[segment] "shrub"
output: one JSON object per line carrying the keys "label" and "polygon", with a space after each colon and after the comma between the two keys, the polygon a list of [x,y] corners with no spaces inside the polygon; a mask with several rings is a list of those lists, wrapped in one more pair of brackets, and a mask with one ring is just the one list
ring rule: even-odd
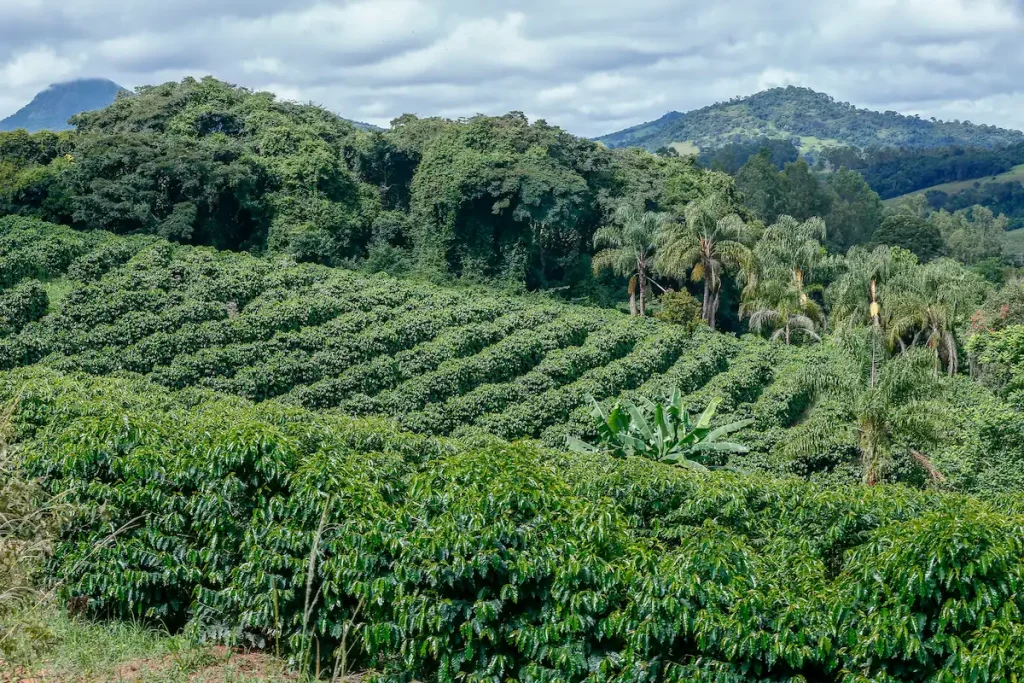
{"label": "shrub", "polygon": [[[0,376],[0,395],[23,394],[13,425],[14,442],[46,486],[80,506],[60,541],[53,568],[66,597],[85,596],[96,613],[155,617],[173,626],[189,620],[206,635],[281,646],[298,654],[319,651],[328,659],[347,630],[357,665],[375,669],[383,680],[674,681],[890,680],[1010,680],[1020,663],[1022,557],[1021,497],[1006,497],[998,503],[889,486],[823,488],[795,480],[685,471],[642,459],[552,451],[527,443],[512,445],[481,434],[457,440],[403,434],[389,422],[348,418],[266,403],[258,405],[200,390],[170,392],[138,380],[78,377],[37,369]],[[125,530],[108,543],[111,528]]]}

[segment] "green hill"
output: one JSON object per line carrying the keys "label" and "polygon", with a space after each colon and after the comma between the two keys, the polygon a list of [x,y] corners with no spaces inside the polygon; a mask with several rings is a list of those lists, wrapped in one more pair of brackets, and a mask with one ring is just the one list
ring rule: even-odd
{"label": "green hill", "polygon": [[127,91],[119,85],[107,79],[81,79],[53,85],[36,95],[30,103],[12,115],[0,121],[0,131],[10,131],[24,128],[31,132],[42,130],[64,130],[72,128],[68,121],[72,116],[88,111],[102,109],[113,103],[118,94]]}
{"label": "green hill", "polygon": [[[172,390],[205,388],[259,402],[272,400],[296,407],[394,419],[402,429],[434,436],[488,434],[506,439],[537,438],[560,447],[568,434],[591,434],[589,396],[605,402],[616,398],[659,399],[677,387],[694,413],[718,398],[723,420],[753,418],[754,424],[740,435],[752,452],[730,462],[737,467],[853,482],[859,477],[852,444],[840,439],[812,462],[790,461],[777,447],[820,422],[842,420],[843,407],[824,402],[812,406],[799,381],[800,368],[832,363],[831,347],[789,347],[751,336],[739,338],[700,328],[692,335],[683,327],[603,309],[556,303],[543,298],[500,296],[482,288],[447,288],[329,267],[172,244],[152,236],[119,237],[99,230],[85,233],[32,220],[0,219],[0,306],[8,310],[0,324],[0,371],[38,364],[63,372],[138,376]],[[984,443],[984,452],[953,447],[933,456],[952,488],[1013,489],[1021,483],[998,469],[1017,456],[998,454],[1003,447]],[[995,399],[964,377],[951,390],[977,404]],[[973,413],[953,428],[979,429]]]}
{"label": "green hill", "polygon": [[[823,486],[784,474],[851,482],[850,451],[840,438],[807,461],[780,460],[775,451],[815,421],[842,421],[843,406],[804,395],[795,372],[833,363],[829,344],[801,348],[676,326],[607,311],[464,287],[446,288],[271,258],[168,243],[156,237],[80,232],[27,219],[0,218],[0,402],[4,417],[3,450],[13,452],[71,512],[48,565],[61,597],[102,616],[141,621],[236,645],[281,650],[302,666],[331,668],[340,647],[352,668],[390,680],[675,681],[891,680],[1007,680],[1024,665],[1018,585],[1024,553],[1020,495],[990,495],[1019,485],[1024,418],[966,377],[948,379],[958,411],[947,426],[951,448],[932,454],[953,489],[978,485],[992,500],[901,486]],[[690,409],[720,399],[724,419],[750,417],[752,426],[734,436],[753,450],[725,471],[698,472],[638,458],[565,452],[522,437],[559,444],[566,433],[587,431],[587,397],[655,397],[669,387],[681,387]]]}
{"label": "green hill", "polygon": [[966,122],[931,121],[890,111],[882,113],[858,108],[809,89],[790,86],[767,90],[750,96],[719,103],[683,114],[672,111],[660,119],[596,138],[610,147],[639,146],[652,151],[665,146],[676,146],[680,151],[713,148],[727,143],[765,136],[775,138],[796,140],[804,153],[828,146],[851,145],[858,147],[882,146],[924,148],[958,145],[977,147],[994,147],[1024,140],[1024,133]]}

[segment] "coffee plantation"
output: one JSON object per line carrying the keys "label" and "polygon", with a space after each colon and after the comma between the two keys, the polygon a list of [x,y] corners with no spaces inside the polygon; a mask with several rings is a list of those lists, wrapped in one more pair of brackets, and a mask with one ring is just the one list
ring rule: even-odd
{"label": "coffee plantation", "polygon": [[[31,477],[70,510],[47,569],[56,593],[94,617],[143,620],[214,642],[284,652],[300,670],[333,670],[343,651],[346,671],[367,671],[382,681],[877,682],[1013,680],[1024,668],[1024,421],[1012,377],[999,381],[1016,348],[1013,327],[985,346],[986,382],[935,373],[944,438],[919,461],[914,443],[895,440],[886,486],[860,486],[856,408],[838,392],[821,391],[822,377],[844,386],[861,369],[838,342],[795,347],[530,295],[505,295],[477,285],[446,286],[264,256],[172,244],[155,237],[78,231],[25,218],[0,217],[0,406],[11,406],[5,443]],[[591,403],[662,401],[673,393],[691,415],[716,405],[715,425],[747,424],[728,438],[746,447],[708,458],[709,472],[695,472],[642,458],[569,451],[566,438],[596,439]],[[809,454],[793,448],[815,437]]]}
{"label": "coffee plantation", "polygon": [[29,468],[80,510],[57,548],[52,570],[68,596],[86,596],[97,615],[154,619],[195,629],[205,637],[266,646],[277,641],[295,653],[331,659],[347,629],[360,668],[371,668],[384,680],[565,681],[1009,681],[1024,665],[1024,621],[1021,597],[1024,577],[1024,500],[1017,494],[989,500],[896,487],[823,487],[793,478],[757,478],[730,472],[697,473],[641,459],[570,453],[480,435],[461,439],[410,434],[379,418],[353,418],[268,402],[258,404],[203,389],[169,390],[142,379],[92,377],[36,367],[4,375],[2,393],[20,392],[13,437]]}
{"label": "coffee plantation", "polygon": [[[738,437],[752,452],[729,460],[737,468],[800,474],[823,480],[855,480],[850,438],[842,437],[810,459],[789,457],[781,447],[815,425],[847,420],[846,407],[829,398],[814,399],[800,380],[809,370],[835,364],[838,351],[827,347],[789,347],[750,336],[739,338],[599,309],[562,304],[538,297],[501,296],[481,287],[447,288],[389,277],[172,244],[148,237],[120,237],[101,232],[84,233],[27,219],[0,219],[0,258],[6,283],[0,295],[12,311],[0,340],[0,370],[38,364],[64,372],[141,376],[170,389],[202,387],[260,402],[271,400],[304,408],[394,419],[401,429],[425,434],[463,437],[485,433],[506,439],[535,438],[561,448],[567,436],[593,437],[588,395],[602,402],[660,400],[678,389],[689,412],[700,412],[715,398],[722,423],[754,419]],[[950,443],[932,455],[951,490],[1015,490],[1024,483],[1023,475],[1003,472],[1007,463],[1024,459],[1024,447],[979,426],[992,412],[952,415]],[[968,391],[988,405],[1002,405],[998,398],[961,378],[948,379],[953,393]],[[909,465],[892,476],[912,483],[925,475]],[[1002,426],[1024,431],[1020,416]]]}

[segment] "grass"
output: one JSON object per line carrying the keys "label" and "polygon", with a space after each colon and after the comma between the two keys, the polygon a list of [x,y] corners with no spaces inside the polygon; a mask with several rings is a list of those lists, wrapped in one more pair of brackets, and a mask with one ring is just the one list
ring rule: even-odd
{"label": "grass", "polygon": [[298,683],[300,679],[287,673],[285,663],[260,653],[241,653],[226,648],[202,645],[184,635],[170,635],[164,631],[138,623],[116,622],[98,622],[69,617],[53,605],[7,616],[5,621],[20,625],[17,638],[5,644],[5,651],[0,658],[0,681],[22,681],[62,683],[90,683],[104,681],[144,683]]}
{"label": "grass", "polygon": [[688,141],[674,142],[669,146],[677,152],[681,156],[695,156],[700,154],[701,150],[693,141],[687,140]]}
{"label": "grass", "polygon": [[983,185],[991,183],[1003,183],[1016,181],[1024,183],[1024,164],[1021,164],[1004,173],[993,176],[940,184],[925,188],[897,197],[886,200],[882,203],[889,204],[895,203],[908,196],[925,193],[932,191],[940,191],[950,195],[972,188],[976,184]]}
{"label": "grass", "polygon": [[1016,229],[1018,230],[1009,231],[1004,234],[1004,249],[1007,255],[1012,257],[1016,260],[1024,259],[1024,229]]}
{"label": "grass", "polygon": [[800,141],[799,150],[803,156],[813,151],[819,151],[827,147],[838,147],[843,146],[842,142],[838,140],[830,138],[820,138],[812,136],[798,136]]}

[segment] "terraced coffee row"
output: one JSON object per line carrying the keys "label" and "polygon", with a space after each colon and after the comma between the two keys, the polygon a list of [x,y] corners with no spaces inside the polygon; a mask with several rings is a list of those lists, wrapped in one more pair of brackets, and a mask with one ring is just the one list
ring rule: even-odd
{"label": "terraced coffee row", "polygon": [[[71,232],[58,227],[24,223],[0,237],[0,260],[19,265],[16,275],[7,276],[2,296],[34,296],[33,312],[23,324],[11,324],[0,339],[0,369],[38,363],[64,371],[102,375],[136,373],[171,389],[205,387],[259,401],[275,399],[312,409],[335,409],[348,414],[393,416],[409,430],[447,435],[462,429],[483,429],[508,438],[535,437],[562,424],[592,396],[608,400],[626,391],[656,393],[688,372],[695,391],[721,369],[726,350],[712,334],[691,338],[681,328],[599,309],[563,305],[542,298],[502,297],[471,288],[445,288],[312,265],[270,261],[240,254],[171,245],[158,241]],[[41,245],[48,256],[32,269],[27,254]],[[685,371],[704,355],[713,359]]]}

